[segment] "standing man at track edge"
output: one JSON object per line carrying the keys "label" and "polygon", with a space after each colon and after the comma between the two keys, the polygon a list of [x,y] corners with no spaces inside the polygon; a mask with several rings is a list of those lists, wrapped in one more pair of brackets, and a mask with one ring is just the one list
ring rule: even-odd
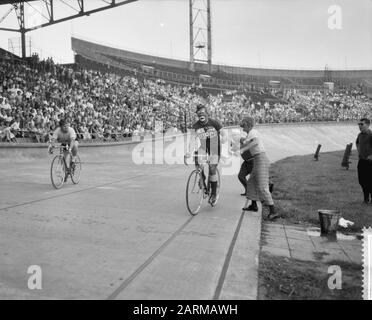
{"label": "standing man at track edge", "polygon": [[357,137],[356,144],[359,156],[358,167],[357,165],[358,173],[358,177],[359,183],[362,188],[364,197],[364,204],[372,204],[372,132],[370,128],[370,120],[367,118],[361,118],[358,124],[360,132]]}
{"label": "standing man at track edge", "polygon": [[[196,109],[196,114],[199,119],[193,126],[196,135],[195,140],[196,145],[194,149],[195,153],[195,165],[198,166],[198,156],[203,156],[208,155],[210,163],[209,164],[209,180],[211,184],[211,195],[210,200],[211,205],[215,205],[217,202],[217,188],[218,182],[217,167],[220,159],[221,151],[221,143],[225,143],[227,140],[227,135],[220,122],[216,120],[209,118],[206,107],[200,103]],[[190,141],[190,143],[186,157],[190,157],[191,143],[195,141]]]}
{"label": "standing man at track edge", "polygon": [[258,211],[257,201],[261,201],[265,205],[269,206],[269,212],[268,219],[273,220],[279,218],[279,214],[275,210],[274,203],[270,192],[269,181],[269,171],[270,163],[268,158],[267,158],[265,149],[259,137],[258,132],[254,128],[255,122],[253,117],[245,117],[241,123],[242,130],[247,133],[247,137],[242,142],[242,146],[240,152],[242,154],[248,150],[249,150],[254,159],[254,163],[251,176],[246,185],[246,198],[252,201],[251,206],[242,209],[245,211]]}
{"label": "standing man at track edge", "polygon": [[[59,126],[54,132],[49,145],[48,149],[49,153],[53,153],[53,145],[55,141],[65,146],[68,146],[71,151],[72,155],[71,163],[74,164],[76,160],[76,158],[78,151],[78,143],[76,140],[76,133],[74,129],[68,125],[68,123],[63,119],[59,121]],[[66,158],[66,153],[65,156]]]}

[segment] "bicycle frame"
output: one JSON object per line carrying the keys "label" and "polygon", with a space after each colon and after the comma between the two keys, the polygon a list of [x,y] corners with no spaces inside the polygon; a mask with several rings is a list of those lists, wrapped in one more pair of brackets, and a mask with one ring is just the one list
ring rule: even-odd
{"label": "bicycle frame", "polygon": [[[209,197],[209,203],[212,207],[216,205],[219,195],[220,181],[218,168],[217,167],[218,183],[218,192],[215,199],[211,201],[212,197],[209,176],[209,171],[207,176],[205,172],[205,166],[210,166],[210,161],[208,155],[198,155],[198,160],[195,164],[195,169],[191,172],[187,181],[186,194],[186,202],[188,211],[192,215],[196,215],[199,211],[205,198]],[[188,167],[187,158],[191,156],[184,155],[184,164]],[[195,199],[193,200],[190,203],[190,199]],[[196,198],[192,195],[196,195]],[[194,200],[197,200],[196,203]]]}
{"label": "bicycle frame", "polygon": [[[52,145],[53,150],[54,149],[59,148],[59,154],[64,157],[63,158],[64,164],[68,172],[70,170],[71,161],[72,157],[72,153],[70,148],[69,148],[65,145],[60,145],[59,147]],[[68,166],[67,167],[67,163],[66,159],[69,154],[70,158],[70,165]]]}
{"label": "bicycle frame", "polygon": [[[205,176],[205,172],[204,167],[207,166],[209,167],[210,163],[209,157],[206,155],[195,155],[195,154],[193,155],[197,157],[200,159],[206,159],[208,160],[198,162],[198,164],[195,164],[196,170],[198,170],[202,176],[203,177],[202,182],[203,180],[203,190],[205,194],[208,194],[209,193],[209,173],[207,178],[206,174]],[[187,158],[188,157],[184,156],[184,162],[187,167],[188,165],[188,164],[186,160]],[[207,179],[208,179],[208,181],[206,181]]]}
{"label": "bicycle frame", "polygon": [[[80,180],[81,168],[81,161],[78,155],[76,155],[76,160],[74,163],[72,160],[72,151],[68,146],[64,145],[55,146],[50,143],[49,149],[49,153],[53,155],[53,149],[59,148],[59,154],[55,155],[52,161],[51,166],[50,173],[53,186],[57,189],[61,188],[68,178],[70,176],[73,183],[78,184]],[[54,168],[58,168],[58,160],[62,167],[63,173],[62,175],[58,173],[55,176],[54,172]],[[65,178],[60,181],[63,174]],[[67,160],[68,155],[71,157]]]}

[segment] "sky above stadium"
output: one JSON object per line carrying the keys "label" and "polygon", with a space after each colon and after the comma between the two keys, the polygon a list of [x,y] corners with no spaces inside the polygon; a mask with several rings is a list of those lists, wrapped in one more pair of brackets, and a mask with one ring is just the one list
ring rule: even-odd
{"label": "sky above stadium", "polygon": [[[331,69],[372,69],[372,0],[211,0],[212,12],[212,33],[213,63],[230,65],[269,68],[308,69],[324,69],[326,64]],[[78,19],[28,33],[31,38],[31,45],[34,51],[38,51],[43,58],[51,56],[58,62],[73,62],[73,54],[71,50],[71,36],[119,48],[184,60],[189,60],[189,25],[188,0],[140,0],[133,3]],[[16,38],[19,34],[0,31],[0,46],[8,50],[8,38]],[[35,19],[34,8],[26,6],[29,24],[36,23]],[[63,3],[59,3],[58,11],[64,13],[75,12]],[[1,25],[12,27],[12,17],[8,17]],[[0,6],[0,18],[7,12],[9,6]],[[41,5],[33,4],[39,10],[46,10]],[[98,1],[90,0],[90,5],[94,6]],[[63,0],[67,3],[71,0]]]}

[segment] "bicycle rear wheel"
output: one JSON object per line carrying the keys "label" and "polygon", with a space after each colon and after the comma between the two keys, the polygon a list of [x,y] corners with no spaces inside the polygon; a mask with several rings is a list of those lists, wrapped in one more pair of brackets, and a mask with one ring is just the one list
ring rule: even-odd
{"label": "bicycle rear wheel", "polygon": [[77,154],[74,166],[71,169],[70,167],[70,171],[71,179],[74,184],[78,184],[80,180],[81,173],[82,167],[80,158]]}
{"label": "bicycle rear wheel", "polygon": [[192,171],[188,179],[186,190],[186,202],[188,210],[191,215],[197,215],[201,207],[203,200],[203,192],[204,194],[203,185],[202,175],[199,170],[196,170]]}
{"label": "bicycle rear wheel", "polygon": [[59,189],[63,186],[65,180],[66,174],[66,169],[65,162],[63,156],[57,155],[59,156],[55,156],[52,162],[51,167],[50,176],[51,174],[51,181],[54,188]]}

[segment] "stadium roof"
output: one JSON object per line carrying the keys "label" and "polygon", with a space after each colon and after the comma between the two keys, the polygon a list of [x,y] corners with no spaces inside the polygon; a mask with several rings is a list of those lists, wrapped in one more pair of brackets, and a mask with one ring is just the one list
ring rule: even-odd
{"label": "stadium roof", "polygon": [[[46,6],[48,13],[48,18],[39,11],[37,12],[44,18],[46,17],[47,21],[36,26],[30,27],[26,26],[24,17],[25,15],[24,4],[31,1],[35,2],[36,0],[21,1],[13,0],[0,0],[0,5],[4,5],[8,4],[14,7],[4,15],[6,16],[0,18],[0,23],[3,22],[12,10],[15,10],[17,17],[19,25],[19,29],[15,29],[7,28],[0,27],[0,30],[5,31],[11,31],[24,33],[27,32],[44,27],[58,23],[63,22],[84,16],[88,16],[91,14],[110,9],[131,3],[138,1],[139,0],[112,0],[109,2],[106,0],[102,0],[98,3],[98,7],[91,9],[87,9],[84,4],[88,2],[88,0],[69,0],[70,3],[75,3],[79,7],[74,14],[68,15],[62,18],[55,19],[54,12],[56,11],[55,4],[58,0],[47,0],[40,1]],[[63,0],[59,0],[60,1],[65,4],[68,4]],[[15,5],[19,2],[19,6]]]}
{"label": "stadium roof", "polygon": [[0,5],[9,4],[11,4],[23,2],[26,2],[37,1],[35,0],[19,1],[5,0],[0,0]]}
{"label": "stadium roof", "polygon": [[[25,20],[25,14],[24,5],[31,1],[38,1],[36,0],[21,1],[11,0],[0,0],[0,5],[11,5],[10,10],[2,17],[0,17],[0,23],[2,23],[14,9],[16,14],[19,28],[9,28],[0,26],[0,31],[17,32],[21,32],[22,50],[22,57],[26,58],[26,53],[25,49],[26,45],[25,40],[25,33],[34,30],[52,25],[85,16],[89,16],[91,14],[121,6],[138,1],[139,0],[111,0],[110,2],[107,0],[101,0],[96,8],[92,9],[87,9],[85,6],[88,0],[70,0],[69,3],[74,3],[78,5],[78,9],[75,9],[75,13],[64,16],[64,17],[55,19],[55,4],[58,0],[43,0],[42,2],[47,8],[47,16],[38,11],[37,11],[44,19],[45,21],[35,26],[27,26]],[[65,4],[66,4],[65,0],[59,0]],[[15,4],[19,3],[19,5]]]}

